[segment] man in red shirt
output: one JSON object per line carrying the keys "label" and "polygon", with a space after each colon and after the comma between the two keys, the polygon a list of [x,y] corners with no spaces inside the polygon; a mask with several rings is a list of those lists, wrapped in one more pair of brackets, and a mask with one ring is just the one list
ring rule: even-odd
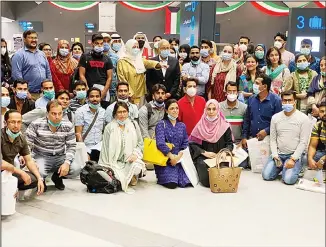
{"label": "man in red shirt", "polygon": [[204,98],[200,96],[196,95],[197,91],[197,82],[192,79],[185,82],[184,83],[185,96],[181,98],[178,102],[179,106],[179,114],[178,119],[186,125],[186,129],[189,137],[191,133],[194,128],[201,118],[203,114],[205,107],[206,102]]}

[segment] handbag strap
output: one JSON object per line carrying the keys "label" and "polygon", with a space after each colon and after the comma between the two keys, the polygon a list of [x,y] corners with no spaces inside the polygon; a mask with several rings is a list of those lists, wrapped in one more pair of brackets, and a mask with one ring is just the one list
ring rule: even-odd
{"label": "handbag strap", "polygon": [[227,156],[230,156],[231,158],[231,165],[228,167],[234,168],[234,161],[232,152],[228,149],[224,148],[225,149],[221,149],[217,154],[216,159],[216,166],[219,170],[220,168],[220,161],[221,161],[225,160]]}
{"label": "handbag strap", "polygon": [[93,119],[93,120],[83,136],[82,137],[82,138],[84,141],[91,130],[94,125],[99,113],[99,111],[97,111]]}

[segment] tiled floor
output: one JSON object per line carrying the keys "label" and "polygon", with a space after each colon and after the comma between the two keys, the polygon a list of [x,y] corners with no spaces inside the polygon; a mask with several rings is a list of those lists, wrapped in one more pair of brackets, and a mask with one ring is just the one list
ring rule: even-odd
{"label": "tiled floor", "polygon": [[317,246],[325,246],[325,195],[298,190],[293,186],[286,186],[279,181],[269,182],[263,181],[260,175],[245,170],[242,175],[238,194],[212,194],[209,189],[201,187],[171,190],[156,185],[154,172],[149,172],[148,176],[136,187],[136,193],[131,195],[120,193],[111,195],[101,194],[88,194],[84,185],[77,180],[65,180],[66,191],[58,191],[51,189],[44,195],[33,200],[17,203],[17,214],[2,221],[2,246],[9,247],[15,247],[94,246],[172,246],[178,247],[185,246]]}

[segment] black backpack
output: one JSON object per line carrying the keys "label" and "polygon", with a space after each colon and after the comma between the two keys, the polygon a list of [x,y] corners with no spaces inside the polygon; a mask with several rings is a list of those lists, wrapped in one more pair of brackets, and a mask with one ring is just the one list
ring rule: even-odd
{"label": "black backpack", "polygon": [[[110,167],[106,173],[103,168],[95,162],[93,161],[87,161],[85,167],[81,170],[80,177],[81,182],[87,186],[87,191],[90,193],[104,193],[108,194],[115,193],[121,190],[121,183],[114,176],[114,172]],[[102,172],[107,174],[107,179],[103,178],[103,176],[98,172]]]}

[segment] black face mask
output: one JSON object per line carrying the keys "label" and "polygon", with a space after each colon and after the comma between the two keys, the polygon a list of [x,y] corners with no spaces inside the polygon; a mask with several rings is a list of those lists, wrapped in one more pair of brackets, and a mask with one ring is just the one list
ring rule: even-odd
{"label": "black face mask", "polygon": [[145,41],[143,40],[138,40],[140,50],[141,49],[144,47]]}

